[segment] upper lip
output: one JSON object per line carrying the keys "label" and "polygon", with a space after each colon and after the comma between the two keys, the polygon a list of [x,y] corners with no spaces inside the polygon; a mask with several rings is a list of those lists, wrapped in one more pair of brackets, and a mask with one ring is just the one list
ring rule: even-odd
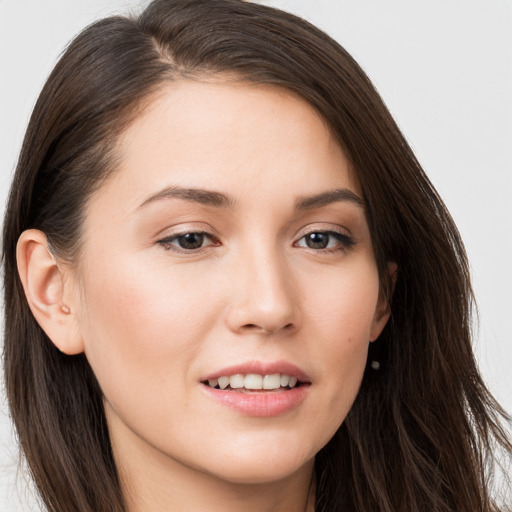
{"label": "upper lip", "polygon": [[265,362],[257,361],[252,361],[226,367],[216,371],[202,378],[201,381],[213,380],[223,376],[230,376],[240,374],[248,375],[249,374],[268,375],[277,374],[277,373],[295,377],[303,383],[310,383],[311,381],[310,377],[299,367],[291,363],[284,361]]}

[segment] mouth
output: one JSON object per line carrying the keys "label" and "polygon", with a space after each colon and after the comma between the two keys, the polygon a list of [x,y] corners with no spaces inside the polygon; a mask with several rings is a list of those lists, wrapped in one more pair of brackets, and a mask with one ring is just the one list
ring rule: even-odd
{"label": "mouth", "polygon": [[264,375],[253,373],[244,374],[239,373],[232,375],[226,375],[215,378],[202,381],[202,384],[211,388],[228,391],[234,391],[246,393],[263,392],[274,392],[291,390],[307,384],[301,381],[295,376],[277,373]]}
{"label": "mouth", "polygon": [[301,404],[305,401],[311,390],[311,380],[300,368],[284,361],[278,361],[270,364],[258,362],[253,362],[229,367],[202,378],[200,382],[207,397],[245,416],[260,417],[276,417],[300,408]]}

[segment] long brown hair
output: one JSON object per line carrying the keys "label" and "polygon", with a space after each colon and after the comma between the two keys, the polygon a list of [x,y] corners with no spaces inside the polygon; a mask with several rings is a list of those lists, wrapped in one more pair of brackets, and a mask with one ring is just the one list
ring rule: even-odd
{"label": "long brown hair", "polygon": [[[285,12],[240,0],[154,0],[139,17],[111,17],[90,25],[72,42],[47,81],[31,117],[10,194],[3,232],[3,255],[5,279],[5,375],[8,400],[21,446],[47,510],[58,512],[126,511],[102,405],[102,393],[84,355],[68,357],[55,348],[31,315],[16,269],[15,248],[19,236],[28,227],[44,231],[55,254],[73,265],[79,254],[85,202],[116,167],[116,140],[161,85],[179,79],[201,79],[210,75],[282,87],[313,105],[327,121],[356,172],[365,197],[368,219],[383,290],[391,299],[387,262],[396,262],[399,270],[392,300],[392,317],[378,341],[372,346],[362,386],[351,411],[335,435],[316,457],[317,493],[315,510],[329,512],[347,510],[359,512],[490,511],[497,509],[488,491],[494,448],[501,447],[508,458],[512,453],[512,444],[503,425],[510,420],[489,393],[478,372],[471,347],[471,318],[473,299],[465,250],[453,221],[368,78],[347,52],[328,36],[305,21]],[[369,363],[376,358],[381,363],[378,372]]]}

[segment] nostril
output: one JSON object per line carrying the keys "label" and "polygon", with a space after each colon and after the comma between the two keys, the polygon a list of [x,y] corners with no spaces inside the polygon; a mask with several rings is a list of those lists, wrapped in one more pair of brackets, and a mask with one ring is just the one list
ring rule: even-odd
{"label": "nostril", "polygon": [[252,330],[256,330],[261,331],[268,334],[271,334],[278,330],[290,331],[294,328],[294,324],[293,323],[289,323],[283,326],[284,327],[271,328],[265,327],[261,325],[251,323],[243,325],[243,329]]}

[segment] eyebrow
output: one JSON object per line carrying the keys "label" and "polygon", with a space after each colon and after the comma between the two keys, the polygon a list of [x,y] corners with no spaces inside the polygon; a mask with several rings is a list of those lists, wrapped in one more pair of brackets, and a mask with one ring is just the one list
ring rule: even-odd
{"label": "eyebrow", "polygon": [[170,198],[175,198],[197,203],[208,206],[212,206],[218,208],[222,208],[233,209],[236,205],[236,201],[232,198],[222,193],[205,189],[189,188],[184,188],[176,186],[172,186],[164,189],[146,199],[139,207],[140,208],[145,206],[150,203],[163,199]]}
{"label": "eyebrow", "polygon": [[305,210],[317,208],[336,202],[341,202],[348,201],[360,207],[364,207],[364,201],[359,196],[349,189],[343,188],[341,189],[335,189],[312,196],[299,198],[296,202],[295,209],[298,210]]}
{"label": "eyebrow", "polygon": [[[186,188],[175,186],[170,186],[148,197],[139,207],[139,209],[153,202],[170,198],[175,198],[217,208],[234,209],[237,203],[235,199],[223,193],[206,189],[190,188]],[[341,202],[348,201],[360,207],[364,207],[364,203],[362,199],[352,191],[348,189],[343,188],[341,189],[334,189],[311,196],[299,197],[295,203],[295,210],[302,211],[317,208],[336,202]]]}

